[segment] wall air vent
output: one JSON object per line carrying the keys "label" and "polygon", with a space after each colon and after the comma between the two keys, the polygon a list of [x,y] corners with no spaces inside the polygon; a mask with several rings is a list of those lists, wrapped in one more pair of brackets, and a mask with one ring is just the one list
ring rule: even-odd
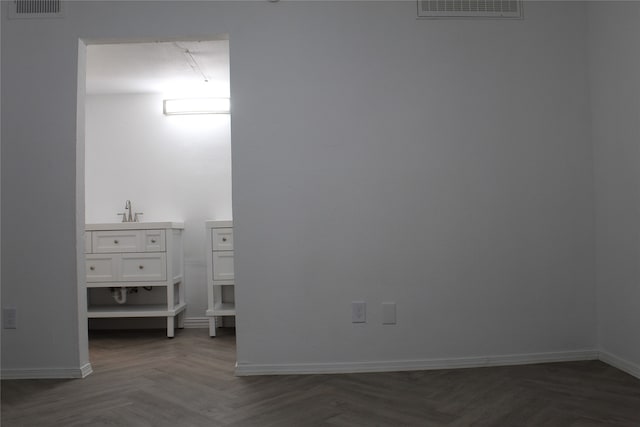
{"label": "wall air vent", "polygon": [[64,16],[64,2],[61,0],[11,0],[7,2],[9,10],[8,11],[8,17],[12,19],[51,18],[58,18]]}
{"label": "wall air vent", "polygon": [[477,18],[522,19],[523,17],[521,0],[417,0],[417,8],[418,18]]}

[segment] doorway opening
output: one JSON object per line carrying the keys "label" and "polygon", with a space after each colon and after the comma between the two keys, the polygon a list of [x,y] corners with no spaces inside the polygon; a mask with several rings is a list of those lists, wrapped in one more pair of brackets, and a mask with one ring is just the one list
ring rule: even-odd
{"label": "doorway opening", "polygon": [[[88,329],[140,329],[163,328],[175,319],[177,327],[208,328],[208,264],[206,224],[214,220],[232,221],[231,184],[231,143],[229,111],[218,111],[214,114],[165,114],[166,100],[214,99],[228,101],[230,97],[228,37],[224,36],[203,40],[179,40],[146,42],[88,43],[80,45],[85,73],[79,73],[85,92],[78,104],[83,114],[79,142],[83,166],[78,172],[79,191],[84,197],[85,246],[85,252],[95,255],[96,263],[86,263],[86,276],[79,281],[80,320],[86,314]],[[114,248],[96,247],[111,223],[115,230],[127,229],[121,238],[109,237]],[[228,286],[221,297],[228,303],[234,303],[233,286]],[[173,225],[180,237],[174,248],[170,242]],[[147,229],[152,224],[171,225],[162,233],[159,228]],[[175,293],[169,290],[172,285],[167,273],[176,276]],[[234,316],[228,316],[223,326],[234,327]],[[87,255],[79,254],[78,265],[85,266]],[[138,286],[126,280],[134,276],[142,280]],[[127,238],[134,245],[120,253]],[[167,251],[181,250],[177,257]],[[175,317],[167,317],[174,307]],[[140,225],[135,224],[136,213]]]}

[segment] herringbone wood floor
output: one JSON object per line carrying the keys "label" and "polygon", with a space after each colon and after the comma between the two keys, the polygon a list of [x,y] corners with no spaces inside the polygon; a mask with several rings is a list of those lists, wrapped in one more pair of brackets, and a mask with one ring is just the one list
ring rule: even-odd
{"label": "herringbone wood floor", "polygon": [[234,377],[235,337],[228,333],[212,339],[204,329],[178,330],[174,340],[165,339],[163,331],[92,333],[90,346],[93,374],[83,380],[15,380],[2,382],[2,426],[154,426],[416,426],[554,426],[569,427],[615,426],[640,427],[640,381],[603,363],[596,361],[488,368],[390,373],[290,376]]}

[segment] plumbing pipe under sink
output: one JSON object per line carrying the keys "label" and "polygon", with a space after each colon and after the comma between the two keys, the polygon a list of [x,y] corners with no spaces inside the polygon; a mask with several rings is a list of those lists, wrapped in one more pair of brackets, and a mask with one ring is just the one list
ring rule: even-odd
{"label": "plumbing pipe under sink", "polygon": [[127,296],[127,289],[126,287],[122,287],[118,288],[112,287],[114,288],[110,288],[111,294],[115,301],[119,304],[123,304],[126,302]]}

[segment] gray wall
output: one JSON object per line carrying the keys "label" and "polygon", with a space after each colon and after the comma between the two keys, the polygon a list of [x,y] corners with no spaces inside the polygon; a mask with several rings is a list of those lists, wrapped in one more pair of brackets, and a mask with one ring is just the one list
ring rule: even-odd
{"label": "gray wall", "polygon": [[[546,5],[528,3],[525,21],[415,21],[408,6],[395,4],[311,6],[298,4],[275,14],[260,37],[231,34],[232,92],[239,113],[233,117],[234,218],[237,224],[239,364],[281,364],[405,360],[544,352],[588,348],[595,345],[593,257],[593,186],[586,61],[586,19],[583,4]],[[369,304],[369,324],[351,326],[349,302],[362,299]],[[381,302],[398,302],[398,326],[381,326]],[[264,102],[278,102],[266,112]],[[256,80],[256,67],[264,77]],[[243,122],[244,114],[255,120]]]}
{"label": "gray wall", "polygon": [[[73,367],[86,362],[77,317],[76,235],[83,227],[75,215],[76,203],[82,213],[82,187],[75,184],[82,171],[76,164],[76,100],[78,39],[166,39],[229,34],[231,63],[233,208],[236,231],[236,263],[238,319],[238,362],[245,365],[290,365],[506,355],[591,349],[596,346],[595,308],[593,164],[588,90],[586,6],[582,3],[527,3],[525,21],[415,20],[415,2],[324,2],[236,3],[184,2],[69,2],[66,19],[7,21],[2,25],[2,221],[2,301],[18,308],[19,329],[3,332],[2,369]],[[398,325],[382,327],[380,320],[382,301],[398,302]],[[350,301],[368,302],[368,324],[350,324]]]}
{"label": "gray wall", "polygon": [[619,365],[635,370],[640,375],[640,207],[640,2],[619,2],[613,7],[609,4],[595,3],[589,5],[591,88],[595,158],[598,310],[598,335],[600,348]]}

